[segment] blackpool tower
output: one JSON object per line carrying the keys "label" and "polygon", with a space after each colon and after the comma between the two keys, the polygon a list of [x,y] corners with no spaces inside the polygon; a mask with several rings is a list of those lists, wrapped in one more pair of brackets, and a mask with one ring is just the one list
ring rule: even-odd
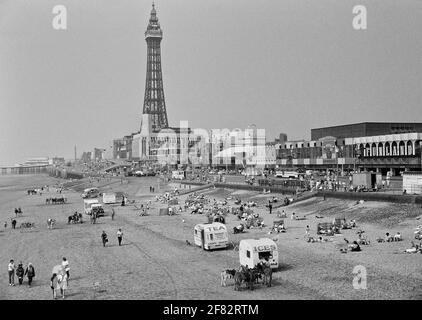
{"label": "blackpool tower", "polygon": [[161,50],[160,45],[162,38],[162,30],[158,21],[154,4],[153,3],[149,23],[145,35],[145,39],[147,43],[147,58],[146,79],[144,101],[143,110],[143,114],[147,114],[151,115],[151,125],[154,132],[168,127],[168,122],[165,101],[163,86],[161,63]]}

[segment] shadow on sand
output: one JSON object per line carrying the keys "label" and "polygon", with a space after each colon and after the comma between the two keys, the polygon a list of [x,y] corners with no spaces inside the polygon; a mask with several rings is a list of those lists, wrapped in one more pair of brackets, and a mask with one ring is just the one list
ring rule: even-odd
{"label": "shadow on sand", "polygon": [[288,264],[284,264],[280,263],[278,267],[279,268],[274,269],[273,272],[280,272],[290,270],[294,268],[293,266]]}

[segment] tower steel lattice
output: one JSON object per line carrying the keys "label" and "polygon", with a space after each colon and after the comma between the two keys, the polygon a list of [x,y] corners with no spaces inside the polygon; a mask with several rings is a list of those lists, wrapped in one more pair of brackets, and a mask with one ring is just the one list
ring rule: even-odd
{"label": "tower steel lattice", "polygon": [[147,43],[147,63],[146,78],[143,113],[151,115],[151,120],[152,128],[155,132],[168,127],[168,123],[163,86],[161,63],[161,50],[160,45],[162,38],[162,30],[158,21],[154,4],[153,3],[149,23],[145,35],[145,39]]}

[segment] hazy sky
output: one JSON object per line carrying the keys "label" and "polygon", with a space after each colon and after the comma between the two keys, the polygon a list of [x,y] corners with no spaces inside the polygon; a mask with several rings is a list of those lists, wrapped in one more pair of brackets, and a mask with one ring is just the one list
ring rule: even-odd
{"label": "hazy sky", "polygon": [[[310,138],[310,128],[365,121],[422,121],[422,0],[156,0],[156,9],[164,33],[162,44],[162,63],[165,95],[170,125],[178,125],[178,120],[188,120],[191,128],[244,128],[251,124],[264,128],[271,139],[281,132],[286,132],[291,139]],[[35,156],[61,156],[72,158],[75,144],[79,153],[98,147],[106,147],[110,140],[138,130],[142,111],[146,68],[146,44],[144,36],[151,8],[151,0],[0,0],[0,164],[13,164]],[[368,30],[357,31],[352,28],[352,7],[359,4],[366,5],[368,12]],[[68,15],[68,29],[59,31],[52,28],[52,8],[58,4],[66,5]]]}

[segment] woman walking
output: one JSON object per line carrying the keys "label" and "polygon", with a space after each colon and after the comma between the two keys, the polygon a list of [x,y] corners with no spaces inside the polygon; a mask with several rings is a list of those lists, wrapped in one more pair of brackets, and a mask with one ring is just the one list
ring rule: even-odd
{"label": "woman walking", "polygon": [[64,269],[67,275],[68,279],[70,278],[70,274],[69,272],[70,270],[69,263],[65,257],[63,257],[62,262],[62,266]]}
{"label": "woman walking", "polygon": [[35,277],[35,270],[32,264],[33,263],[28,263],[28,265],[25,271],[25,275],[27,276],[28,280],[28,285],[31,286],[33,278]]}
{"label": "woman walking", "polygon": [[[68,279],[67,274],[64,268],[63,267],[57,275],[57,283],[56,290],[59,290],[62,296],[62,299],[65,299],[65,292],[68,288],[68,282],[67,284]],[[55,297],[55,298],[57,297],[57,293]]]}

